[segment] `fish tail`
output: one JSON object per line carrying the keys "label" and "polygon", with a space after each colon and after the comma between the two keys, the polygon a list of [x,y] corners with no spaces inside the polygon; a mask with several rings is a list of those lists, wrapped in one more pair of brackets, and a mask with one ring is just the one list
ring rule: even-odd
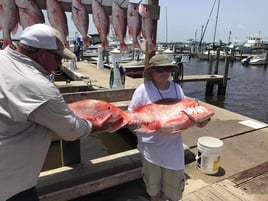
{"label": "fish tail", "polygon": [[134,40],[133,41],[133,48],[136,48],[141,49],[140,45],[137,39],[136,39]]}
{"label": "fish tail", "polygon": [[127,44],[126,46],[125,42],[120,42],[120,50],[123,51],[127,51],[128,49]]}
{"label": "fish tail", "polygon": [[5,47],[9,46],[14,47],[14,44],[13,44],[11,39],[5,39],[3,42],[2,48],[4,49]]}
{"label": "fish tail", "polygon": [[149,53],[153,52],[151,51],[156,51],[156,46],[152,43],[150,44],[149,45],[148,50],[149,48]]}
{"label": "fish tail", "polygon": [[83,42],[85,46],[90,46],[90,41],[88,37],[83,37]]}

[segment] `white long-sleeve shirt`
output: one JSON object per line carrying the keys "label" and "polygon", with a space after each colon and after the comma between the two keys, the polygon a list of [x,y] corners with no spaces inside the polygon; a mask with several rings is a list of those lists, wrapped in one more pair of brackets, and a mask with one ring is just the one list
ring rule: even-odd
{"label": "white long-sleeve shirt", "polygon": [[56,132],[63,140],[74,140],[87,135],[91,132],[92,128],[91,123],[77,117],[74,114],[68,107],[59,91],[55,85],[47,79],[45,70],[37,63],[26,56],[8,47],[0,52],[0,146],[0,200],[5,200],[20,192],[30,188],[36,185],[37,181],[51,141],[52,131]]}

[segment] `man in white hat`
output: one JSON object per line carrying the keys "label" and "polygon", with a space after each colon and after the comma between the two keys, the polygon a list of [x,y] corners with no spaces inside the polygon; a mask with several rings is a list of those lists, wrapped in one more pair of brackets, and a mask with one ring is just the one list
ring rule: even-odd
{"label": "man in white hat", "polygon": [[50,26],[43,24],[35,24],[35,25],[25,28],[21,36],[16,51],[9,46],[0,51],[1,72],[0,75],[0,167],[0,201],[39,201],[35,187],[42,167],[51,142],[52,135],[52,131],[56,133],[64,140],[75,140],[94,132],[109,127],[108,123],[97,125],[78,117],[71,111],[57,88],[47,77],[54,70],[61,64],[62,58],[71,59],[75,59],[75,55],[68,49],[64,48],[62,36],[58,31]]}

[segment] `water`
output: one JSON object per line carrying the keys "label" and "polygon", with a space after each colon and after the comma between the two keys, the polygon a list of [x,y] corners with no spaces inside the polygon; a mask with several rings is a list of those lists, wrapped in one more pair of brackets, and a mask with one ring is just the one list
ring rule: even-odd
{"label": "water", "polygon": [[[212,97],[206,97],[205,92],[206,82],[197,82],[183,83],[182,87],[186,95],[187,96],[201,100],[209,103],[229,110],[249,117],[263,122],[268,123],[268,70],[267,66],[244,66],[238,61],[229,64],[229,69],[228,74],[231,78],[227,84],[226,95],[223,97],[216,97],[217,89],[214,90],[215,95]],[[189,63],[184,63],[184,75],[203,74],[208,74],[208,62],[200,60],[197,58],[192,58]],[[220,61],[219,65],[218,74],[224,75],[224,61]],[[214,62],[213,67],[214,69],[215,64]]]}

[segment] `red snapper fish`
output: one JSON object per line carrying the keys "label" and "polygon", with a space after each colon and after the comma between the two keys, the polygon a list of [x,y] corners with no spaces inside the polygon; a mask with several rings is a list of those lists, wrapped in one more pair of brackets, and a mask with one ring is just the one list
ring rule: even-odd
{"label": "red snapper fish", "polygon": [[148,44],[148,48],[150,54],[152,51],[156,51],[156,47],[152,40],[153,30],[153,21],[151,17],[151,15],[149,11],[145,5],[143,4],[139,4],[139,12],[141,16],[142,22],[142,26],[141,31],[143,36],[147,42]]}
{"label": "red snapper fish", "polygon": [[201,104],[196,100],[185,99],[181,100],[169,99],[164,99],[153,103],[149,104],[139,107],[132,111],[127,113],[128,115],[130,125],[131,124],[137,124],[138,128],[137,131],[142,132],[148,132],[148,133],[156,131],[172,133],[176,133],[184,130],[195,125],[211,118],[214,114],[213,110]]}
{"label": "red snapper fish", "polygon": [[125,10],[119,6],[119,4],[115,1],[113,1],[112,6],[112,15],[111,22],[115,32],[116,37],[119,39],[120,45],[120,50],[123,51],[127,51],[128,49],[128,48],[124,40],[125,40],[127,28],[127,19]]}
{"label": "red snapper fish", "polygon": [[47,12],[48,19],[51,26],[58,30],[62,35],[62,37],[64,40],[64,45],[67,47],[69,47],[69,45],[67,41],[67,38],[69,34],[67,22],[67,18],[65,12],[62,7],[58,0],[46,0],[46,4]]}
{"label": "red snapper fish", "polygon": [[1,0],[0,3],[0,32],[2,29],[3,37],[3,43],[2,48],[4,48],[9,45],[13,46],[10,34],[11,31],[14,35],[17,31],[18,27],[19,14],[18,16],[18,10],[14,0]]}
{"label": "red snapper fish", "polygon": [[45,23],[45,19],[43,14],[41,10],[35,0],[15,0],[15,2],[19,10],[19,22],[23,29],[24,29],[29,26],[39,23]]}
{"label": "red snapper fish", "polygon": [[102,48],[107,50],[108,48],[108,42],[107,37],[109,33],[110,26],[110,22],[109,17],[104,8],[98,0],[93,0],[92,5],[92,7],[93,21],[95,25],[100,36],[101,42],[102,40]]}
{"label": "red snapper fish", "polygon": [[85,46],[90,46],[90,42],[88,36],[87,37],[88,32],[89,22],[89,16],[85,5],[81,3],[81,0],[73,0],[72,3],[72,18],[75,25],[78,31],[79,31],[83,38],[83,42]]}
{"label": "red snapper fish", "polygon": [[138,39],[139,35],[140,37],[141,29],[141,18],[140,14],[136,5],[132,3],[128,3],[127,14],[127,23],[129,35],[132,37],[132,42],[133,48],[141,48]]}
{"label": "red snapper fish", "polygon": [[122,127],[128,123],[127,115],[124,111],[117,107],[112,104],[105,101],[92,99],[85,99],[87,100],[82,100],[71,103],[68,104],[70,108],[75,114],[81,118],[88,120],[94,123],[95,122],[99,124],[100,124],[107,120],[110,125],[111,125],[107,130],[103,130],[111,133],[114,132]]}

